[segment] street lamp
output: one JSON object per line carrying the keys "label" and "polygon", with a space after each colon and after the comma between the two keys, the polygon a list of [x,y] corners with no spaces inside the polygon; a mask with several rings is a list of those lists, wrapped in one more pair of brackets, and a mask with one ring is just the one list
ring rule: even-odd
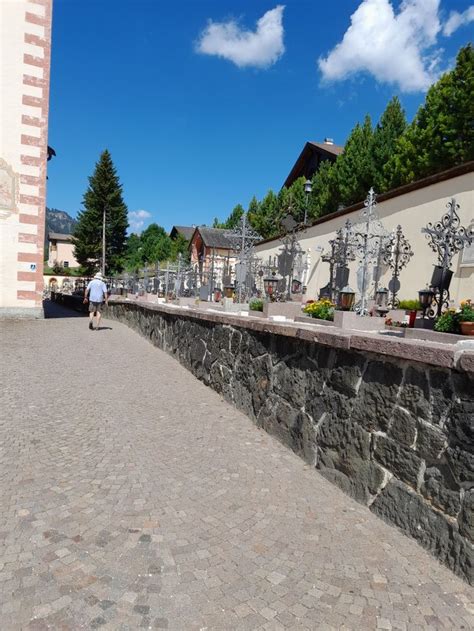
{"label": "street lamp", "polygon": [[305,182],[304,186],[305,198],[305,205],[304,222],[305,226],[307,223],[308,208],[309,202],[309,195],[311,194],[312,190],[312,184],[311,182],[308,178]]}

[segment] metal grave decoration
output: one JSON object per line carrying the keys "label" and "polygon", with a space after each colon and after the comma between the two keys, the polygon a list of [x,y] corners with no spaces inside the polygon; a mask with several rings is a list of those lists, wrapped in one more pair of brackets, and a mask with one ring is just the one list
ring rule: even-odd
{"label": "metal grave decoration", "polygon": [[393,309],[397,308],[399,304],[399,300],[397,295],[400,288],[399,276],[402,269],[406,267],[414,253],[409,242],[403,233],[401,225],[398,225],[395,231],[392,232],[388,239],[383,245],[381,250],[383,262],[388,265],[392,272],[392,276],[388,288],[390,292],[390,296],[387,304]]}
{"label": "metal grave decoration", "polygon": [[359,293],[360,291],[360,299],[356,306],[356,311],[361,315],[368,315],[368,310],[367,306],[369,287],[374,279],[377,283],[377,278],[374,278],[374,269],[380,260],[380,254],[385,244],[388,237],[388,233],[380,220],[376,211],[376,194],[371,187],[364,203],[364,208],[360,214],[359,219],[352,227],[353,244],[355,256],[360,265],[357,274]]}
{"label": "metal grave decoration", "polygon": [[304,251],[299,243],[296,231],[306,225],[303,223],[298,223],[291,214],[291,204],[288,208],[288,213],[280,223],[285,231],[285,235],[280,240],[283,246],[279,251],[278,257],[278,271],[284,281],[282,291],[286,296],[286,300],[291,300],[292,293],[302,293],[308,267],[307,258]]}
{"label": "metal grave decoration", "polygon": [[349,276],[348,262],[355,260],[354,243],[352,233],[352,224],[348,219],[343,228],[339,228],[336,232],[336,237],[329,241],[330,247],[330,251],[322,255],[321,260],[329,264],[330,272],[330,279],[328,285],[322,292],[330,298],[333,303],[337,304],[340,291],[348,284]]}
{"label": "metal grave decoration", "polygon": [[245,212],[237,225],[234,229],[227,230],[225,234],[230,241],[236,253],[237,262],[235,268],[235,287],[239,304],[244,300],[248,300],[254,290],[257,267],[257,260],[254,253],[254,247],[256,242],[260,241],[262,237],[258,234],[250,227],[248,219],[248,213]]}
{"label": "metal grave decoration", "polygon": [[428,313],[430,317],[439,317],[444,307],[449,308],[449,288],[453,272],[450,268],[453,257],[467,246],[471,245],[474,240],[474,225],[467,227],[462,226],[458,213],[460,207],[453,197],[447,205],[448,210],[436,224],[429,223],[421,231],[427,238],[429,247],[437,254],[438,262],[434,269],[430,285],[434,293],[432,305]]}

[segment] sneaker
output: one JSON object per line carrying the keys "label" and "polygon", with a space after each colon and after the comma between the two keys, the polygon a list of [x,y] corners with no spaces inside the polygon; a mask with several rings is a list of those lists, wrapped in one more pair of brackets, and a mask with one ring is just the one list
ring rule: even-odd
{"label": "sneaker", "polygon": [[89,329],[92,330],[94,329],[92,321],[90,321],[89,324]]}

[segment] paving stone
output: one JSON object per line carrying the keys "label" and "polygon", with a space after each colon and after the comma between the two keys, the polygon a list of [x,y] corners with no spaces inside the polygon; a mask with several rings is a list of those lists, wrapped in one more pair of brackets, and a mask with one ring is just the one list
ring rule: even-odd
{"label": "paving stone", "polygon": [[[411,540],[352,500],[185,370],[183,366],[120,323],[104,320],[102,330],[91,333],[82,317],[65,317],[56,319],[0,322],[3,373],[0,395],[2,454],[0,461],[0,581],[2,630],[92,629],[133,630],[139,628],[185,630],[292,629],[469,629],[472,625],[472,590]],[[356,392],[364,366],[349,363],[344,353],[337,354],[338,375],[331,385],[345,400]],[[424,418],[426,385],[421,374],[405,378],[404,404],[412,413]],[[465,487],[469,473],[467,456],[448,453],[456,479]],[[466,491],[461,509],[463,530],[472,533],[472,496]],[[249,362],[261,372],[258,343],[247,335]],[[444,489],[427,485],[432,501],[449,502]],[[230,354],[237,346],[239,330],[222,337]],[[192,361],[201,361],[201,346],[194,344]],[[259,406],[263,399],[249,397],[249,407]],[[285,396],[302,398],[303,392],[287,390]],[[406,448],[413,442],[407,429]],[[211,334],[202,326],[202,340]],[[369,392],[365,385],[360,396],[367,398]],[[32,348],[38,361],[30,361]]]}

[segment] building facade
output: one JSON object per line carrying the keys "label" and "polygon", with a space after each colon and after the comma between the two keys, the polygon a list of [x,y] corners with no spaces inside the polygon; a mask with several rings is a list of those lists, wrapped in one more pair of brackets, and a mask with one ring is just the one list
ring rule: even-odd
{"label": "building facade", "polygon": [[76,268],[80,266],[74,255],[74,247],[71,234],[65,234],[50,232],[48,235],[48,266],[52,268],[56,265],[66,268]]}
{"label": "building facade", "polygon": [[0,110],[0,316],[11,316],[42,317],[43,271],[46,183],[46,166],[48,155],[48,118],[50,75],[52,0],[0,0],[1,89]]}
{"label": "building facade", "polygon": [[211,292],[217,288],[223,289],[224,285],[230,285],[235,275],[235,265],[237,261],[235,249],[225,230],[221,229],[202,227],[197,227],[192,235],[189,246],[191,267],[197,271],[200,287],[207,286]]}

